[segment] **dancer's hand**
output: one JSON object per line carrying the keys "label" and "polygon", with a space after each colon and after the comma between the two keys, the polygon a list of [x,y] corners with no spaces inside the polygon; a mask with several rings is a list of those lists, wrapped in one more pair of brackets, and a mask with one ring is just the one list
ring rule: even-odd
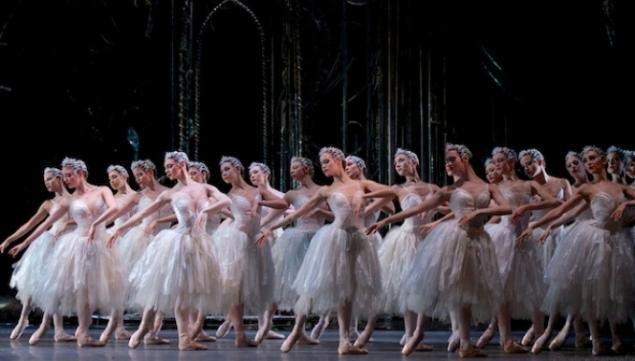
{"label": "dancer's hand", "polygon": [[94,241],[95,231],[95,227],[92,223],[88,230],[87,239],[88,243],[92,243]]}
{"label": "dancer's hand", "polygon": [[439,221],[433,221],[435,222],[430,222],[422,225],[419,227],[419,231],[421,234],[422,235],[426,235],[440,223]]}
{"label": "dancer's hand", "polygon": [[529,225],[521,235],[516,238],[516,245],[519,246],[533,234],[534,228],[532,224],[530,223]]}
{"label": "dancer's hand", "polygon": [[148,225],[144,227],[143,231],[146,236],[150,236],[155,233],[154,232],[157,225],[157,224],[156,220],[152,221],[151,221]]}
{"label": "dancer's hand", "polygon": [[620,221],[626,208],[626,203],[623,203],[619,205],[612,214],[611,217],[614,221]]}
{"label": "dancer's hand", "polygon": [[369,235],[373,234],[381,229],[386,225],[384,221],[382,220],[371,225],[367,228],[365,233],[368,235]]}
{"label": "dancer's hand", "polygon": [[9,251],[9,255],[10,255],[14,258],[19,254],[26,248],[26,244],[23,242],[15,246],[10,250]]}
{"label": "dancer's hand", "polygon": [[6,240],[0,244],[0,253],[4,253],[6,248],[10,245],[10,242],[7,240]]}
{"label": "dancer's hand", "polygon": [[107,240],[107,246],[108,248],[112,248],[113,247],[117,240],[121,235],[120,229],[119,228],[115,228]]}
{"label": "dancer's hand", "polygon": [[518,224],[520,221],[525,212],[526,207],[525,209],[522,205],[514,210],[511,216],[511,222],[514,224]]}
{"label": "dancer's hand", "polygon": [[549,236],[551,235],[552,231],[552,227],[550,226],[548,226],[546,230],[543,233],[538,239],[538,242],[539,240],[540,244],[544,244],[544,243]]}
{"label": "dancer's hand", "polygon": [[268,241],[273,235],[273,234],[272,230],[268,229],[269,228],[262,230],[258,236],[256,238],[256,242],[257,246],[261,248],[265,246]]}
{"label": "dancer's hand", "polygon": [[462,216],[458,223],[460,225],[458,226],[463,226],[469,224],[473,219],[477,217],[480,213],[478,210],[474,210],[467,213]]}

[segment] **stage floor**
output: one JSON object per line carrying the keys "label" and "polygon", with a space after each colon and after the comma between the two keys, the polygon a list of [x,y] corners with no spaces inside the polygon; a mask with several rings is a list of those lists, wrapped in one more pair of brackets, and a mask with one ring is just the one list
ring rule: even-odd
{"label": "stage floor", "polygon": [[[279,351],[282,340],[266,340],[259,348],[237,349],[233,345],[231,332],[224,338],[214,343],[207,343],[209,351],[189,352],[179,352],[176,348],[176,330],[165,330],[162,335],[172,340],[170,345],[140,347],[133,350],[129,349],[126,342],[110,342],[103,348],[78,348],[75,343],[56,344],[52,342],[52,333],[36,346],[28,346],[28,338],[34,330],[34,326],[29,326],[19,341],[9,341],[10,325],[3,325],[0,329],[0,361],[25,360],[50,360],[55,361],[78,360],[94,361],[105,360],[111,361],[126,360],[142,361],[151,360],[219,360],[223,361],[242,360],[255,361],[290,360],[317,361],[330,360],[338,357],[336,350],[337,344],[337,332],[334,328],[327,330],[319,346],[297,346],[289,354],[284,354]],[[572,347],[572,339],[568,340],[565,348],[557,352],[545,351],[539,355],[505,355],[497,346],[497,339],[485,350],[489,357],[508,360],[580,360],[593,359],[590,349],[577,350]],[[365,356],[346,356],[368,360],[403,360],[398,343],[402,333],[398,331],[380,331],[375,332],[374,341],[368,346],[369,354]],[[458,354],[451,354],[445,351],[448,332],[432,331],[426,334],[425,342],[434,345],[435,350],[431,352],[413,354],[408,359],[442,360],[459,359]],[[635,353],[631,351],[626,355],[617,355],[602,359],[625,360],[635,360]],[[98,337],[100,329],[91,330],[93,336]],[[473,332],[473,339],[478,336]],[[518,339],[522,334],[516,334]],[[249,335],[253,338],[253,331]]]}

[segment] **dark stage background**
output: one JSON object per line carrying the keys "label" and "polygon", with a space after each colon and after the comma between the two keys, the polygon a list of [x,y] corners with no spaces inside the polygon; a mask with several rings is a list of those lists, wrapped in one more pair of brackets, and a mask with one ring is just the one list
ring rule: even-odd
{"label": "dark stage background", "polygon": [[[274,183],[286,190],[290,185],[286,165],[291,155],[303,154],[315,159],[321,145],[336,145],[367,158],[372,178],[387,182],[396,178],[389,166],[395,147],[410,147],[422,156],[424,178],[443,184],[441,149],[445,140],[467,144],[474,153],[479,166],[494,145],[508,145],[518,150],[532,146],[544,151],[550,173],[565,177],[564,154],[588,144],[617,145],[633,150],[633,67],[635,12],[627,0],[557,1],[481,1],[475,2],[399,0],[259,0],[229,1],[169,0],[82,1],[4,0],[0,2],[0,118],[2,126],[1,152],[4,156],[2,186],[4,194],[0,238],[4,239],[30,217],[47,195],[41,181],[43,167],[57,165],[65,155],[82,158],[88,163],[91,183],[106,184],[105,167],[116,162],[128,166],[135,155],[127,139],[131,127],[139,134],[139,157],[152,159],[160,166],[163,152],[180,147],[211,166],[214,184],[226,191],[215,171],[221,154],[237,155],[245,163],[264,160],[274,167]],[[0,258],[0,294],[12,294],[8,287],[12,260],[3,254]]]}

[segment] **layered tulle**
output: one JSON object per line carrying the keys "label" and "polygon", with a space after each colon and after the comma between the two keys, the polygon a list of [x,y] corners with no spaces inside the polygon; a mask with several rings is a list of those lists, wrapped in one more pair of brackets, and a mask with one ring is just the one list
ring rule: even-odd
{"label": "layered tulle", "polygon": [[471,307],[473,320],[477,322],[489,321],[496,312],[502,297],[502,289],[495,251],[489,236],[482,228],[467,228],[459,227],[457,219],[444,222],[434,228],[422,242],[416,253],[405,282],[407,293],[407,308],[413,311],[444,320],[448,320],[450,311],[457,310],[466,305]]}
{"label": "layered tulle", "polygon": [[299,294],[299,298],[294,308],[296,314],[323,314],[334,310],[346,302],[352,302],[354,313],[362,317],[374,315],[379,310],[378,297],[381,291],[381,274],[376,251],[372,240],[356,229],[344,230],[334,223],[320,229],[313,238],[292,288]]}
{"label": "layered tulle", "polygon": [[185,226],[180,226],[174,229],[162,230],[150,243],[140,259],[133,268],[129,276],[132,290],[131,303],[141,308],[150,308],[170,315],[174,314],[175,305],[179,302],[180,307],[187,307],[201,310],[205,313],[220,313],[220,272],[218,262],[213,250],[211,239],[203,232],[193,232]]}
{"label": "layered tulle", "polygon": [[83,227],[70,232],[59,238],[51,256],[52,260],[49,266],[49,276],[42,289],[42,297],[37,297],[42,308],[49,313],[55,313],[69,315],[77,311],[79,300],[86,301],[90,310],[99,310],[106,313],[113,309],[119,309],[123,307],[125,287],[122,270],[116,250],[106,247],[106,232],[104,227],[98,227],[93,240],[89,240]]}
{"label": "layered tulle", "polygon": [[274,301],[277,303],[280,310],[291,311],[298,298],[298,294],[292,287],[309,247],[311,240],[320,226],[317,224],[299,224],[295,227],[287,228],[276,240],[272,249],[273,263],[274,261],[276,276],[274,282]]}

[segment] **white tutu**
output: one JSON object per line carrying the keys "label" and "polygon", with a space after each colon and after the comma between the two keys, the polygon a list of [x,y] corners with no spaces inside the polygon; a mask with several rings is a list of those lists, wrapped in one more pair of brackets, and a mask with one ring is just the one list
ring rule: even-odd
{"label": "white tutu", "polygon": [[135,265],[130,274],[129,278],[133,291],[131,298],[132,303],[142,308],[151,308],[169,315],[174,314],[175,306],[178,298],[183,307],[199,309],[206,313],[216,313],[220,311],[219,306],[220,274],[217,260],[212,249],[212,241],[202,232],[193,232],[185,226],[179,226],[174,229],[163,230],[151,241],[141,258]]}
{"label": "white tutu", "polygon": [[285,229],[281,236],[277,238],[272,250],[272,255],[276,274],[274,292],[274,299],[277,303],[280,310],[291,311],[298,298],[298,294],[293,290],[292,286],[297,276],[310,244],[311,240],[319,228],[321,224],[302,222],[297,222],[297,226]]}
{"label": "white tutu", "polygon": [[495,250],[489,236],[481,225],[482,219],[475,219],[471,227],[459,227],[458,222],[462,214],[473,209],[486,207],[489,203],[489,192],[484,192],[475,200],[464,189],[458,188],[453,193],[450,200],[450,206],[456,218],[442,223],[428,234],[417,251],[405,282],[408,291],[407,304],[408,309],[436,318],[447,320],[451,311],[457,310],[467,304],[471,307],[472,319],[477,322],[489,321],[497,311],[502,297],[502,292]]}
{"label": "white tutu", "polygon": [[591,208],[594,219],[579,221],[570,226],[562,237],[562,242],[567,245],[557,249],[548,269],[549,286],[543,307],[546,311],[574,314],[579,313],[585,317],[591,317],[600,320],[622,321],[633,315],[635,298],[635,258],[633,254],[633,247],[627,230],[618,225],[613,224],[610,220],[610,214],[617,204],[615,199],[604,193],[597,193],[591,201]]}
{"label": "white tutu", "polygon": [[[414,258],[416,250],[419,245],[421,238],[418,228],[423,224],[429,221],[429,217],[423,218],[419,214],[405,220],[402,225],[392,228],[386,235],[378,252],[378,256],[380,264],[382,284],[383,288],[381,296],[381,311],[388,313],[396,313],[403,314],[406,309],[406,299],[405,280]],[[421,198],[415,193],[408,193],[401,201],[401,206],[403,211],[416,206],[422,202]]]}
{"label": "white tutu", "polygon": [[343,230],[336,225],[332,224],[323,227],[317,232],[311,241],[309,248],[292,287],[300,296],[294,308],[296,314],[308,314],[313,313],[321,315],[336,309],[340,305],[351,300],[353,305],[354,314],[362,316],[374,316],[378,310],[378,297],[381,291],[381,274],[377,254],[372,240],[357,230]]}
{"label": "white tutu", "polygon": [[222,282],[223,298],[222,303],[224,310],[233,304],[244,304],[246,313],[259,314],[264,311],[267,306],[273,302],[273,291],[275,275],[270,246],[268,242],[262,247],[257,247],[253,237],[249,236],[238,228],[239,224],[235,221],[228,225],[221,225],[213,236],[215,248],[219,263]]}
{"label": "white tutu", "polygon": [[34,297],[35,294],[40,293],[45,282],[49,275],[49,265],[51,258],[57,239],[49,231],[45,231],[42,235],[32,241],[20,260],[14,264],[14,270],[10,282],[10,287],[17,289],[16,298],[25,303],[31,301],[38,305],[41,300],[39,297]]}
{"label": "white tutu", "polygon": [[539,309],[542,304],[546,288],[544,281],[544,276],[542,258],[542,249],[536,238],[542,233],[538,230],[533,236],[518,245],[516,240],[520,230],[518,226],[511,224],[510,217],[504,216],[500,223],[492,225],[487,228],[495,247],[503,291],[503,297],[502,302],[508,305],[511,317],[515,319],[532,319],[534,311]]}
{"label": "white tutu", "polygon": [[122,270],[115,250],[106,247],[105,241],[106,237],[105,228],[101,227],[97,230],[94,240],[89,242],[82,227],[64,235],[57,240],[58,244],[54,249],[49,267],[50,274],[43,287],[42,294],[47,298],[42,300],[40,305],[47,312],[51,314],[55,313],[69,315],[76,311],[79,292],[86,291],[87,302],[91,310],[97,309],[107,313],[114,309],[122,309],[125,288]]}

